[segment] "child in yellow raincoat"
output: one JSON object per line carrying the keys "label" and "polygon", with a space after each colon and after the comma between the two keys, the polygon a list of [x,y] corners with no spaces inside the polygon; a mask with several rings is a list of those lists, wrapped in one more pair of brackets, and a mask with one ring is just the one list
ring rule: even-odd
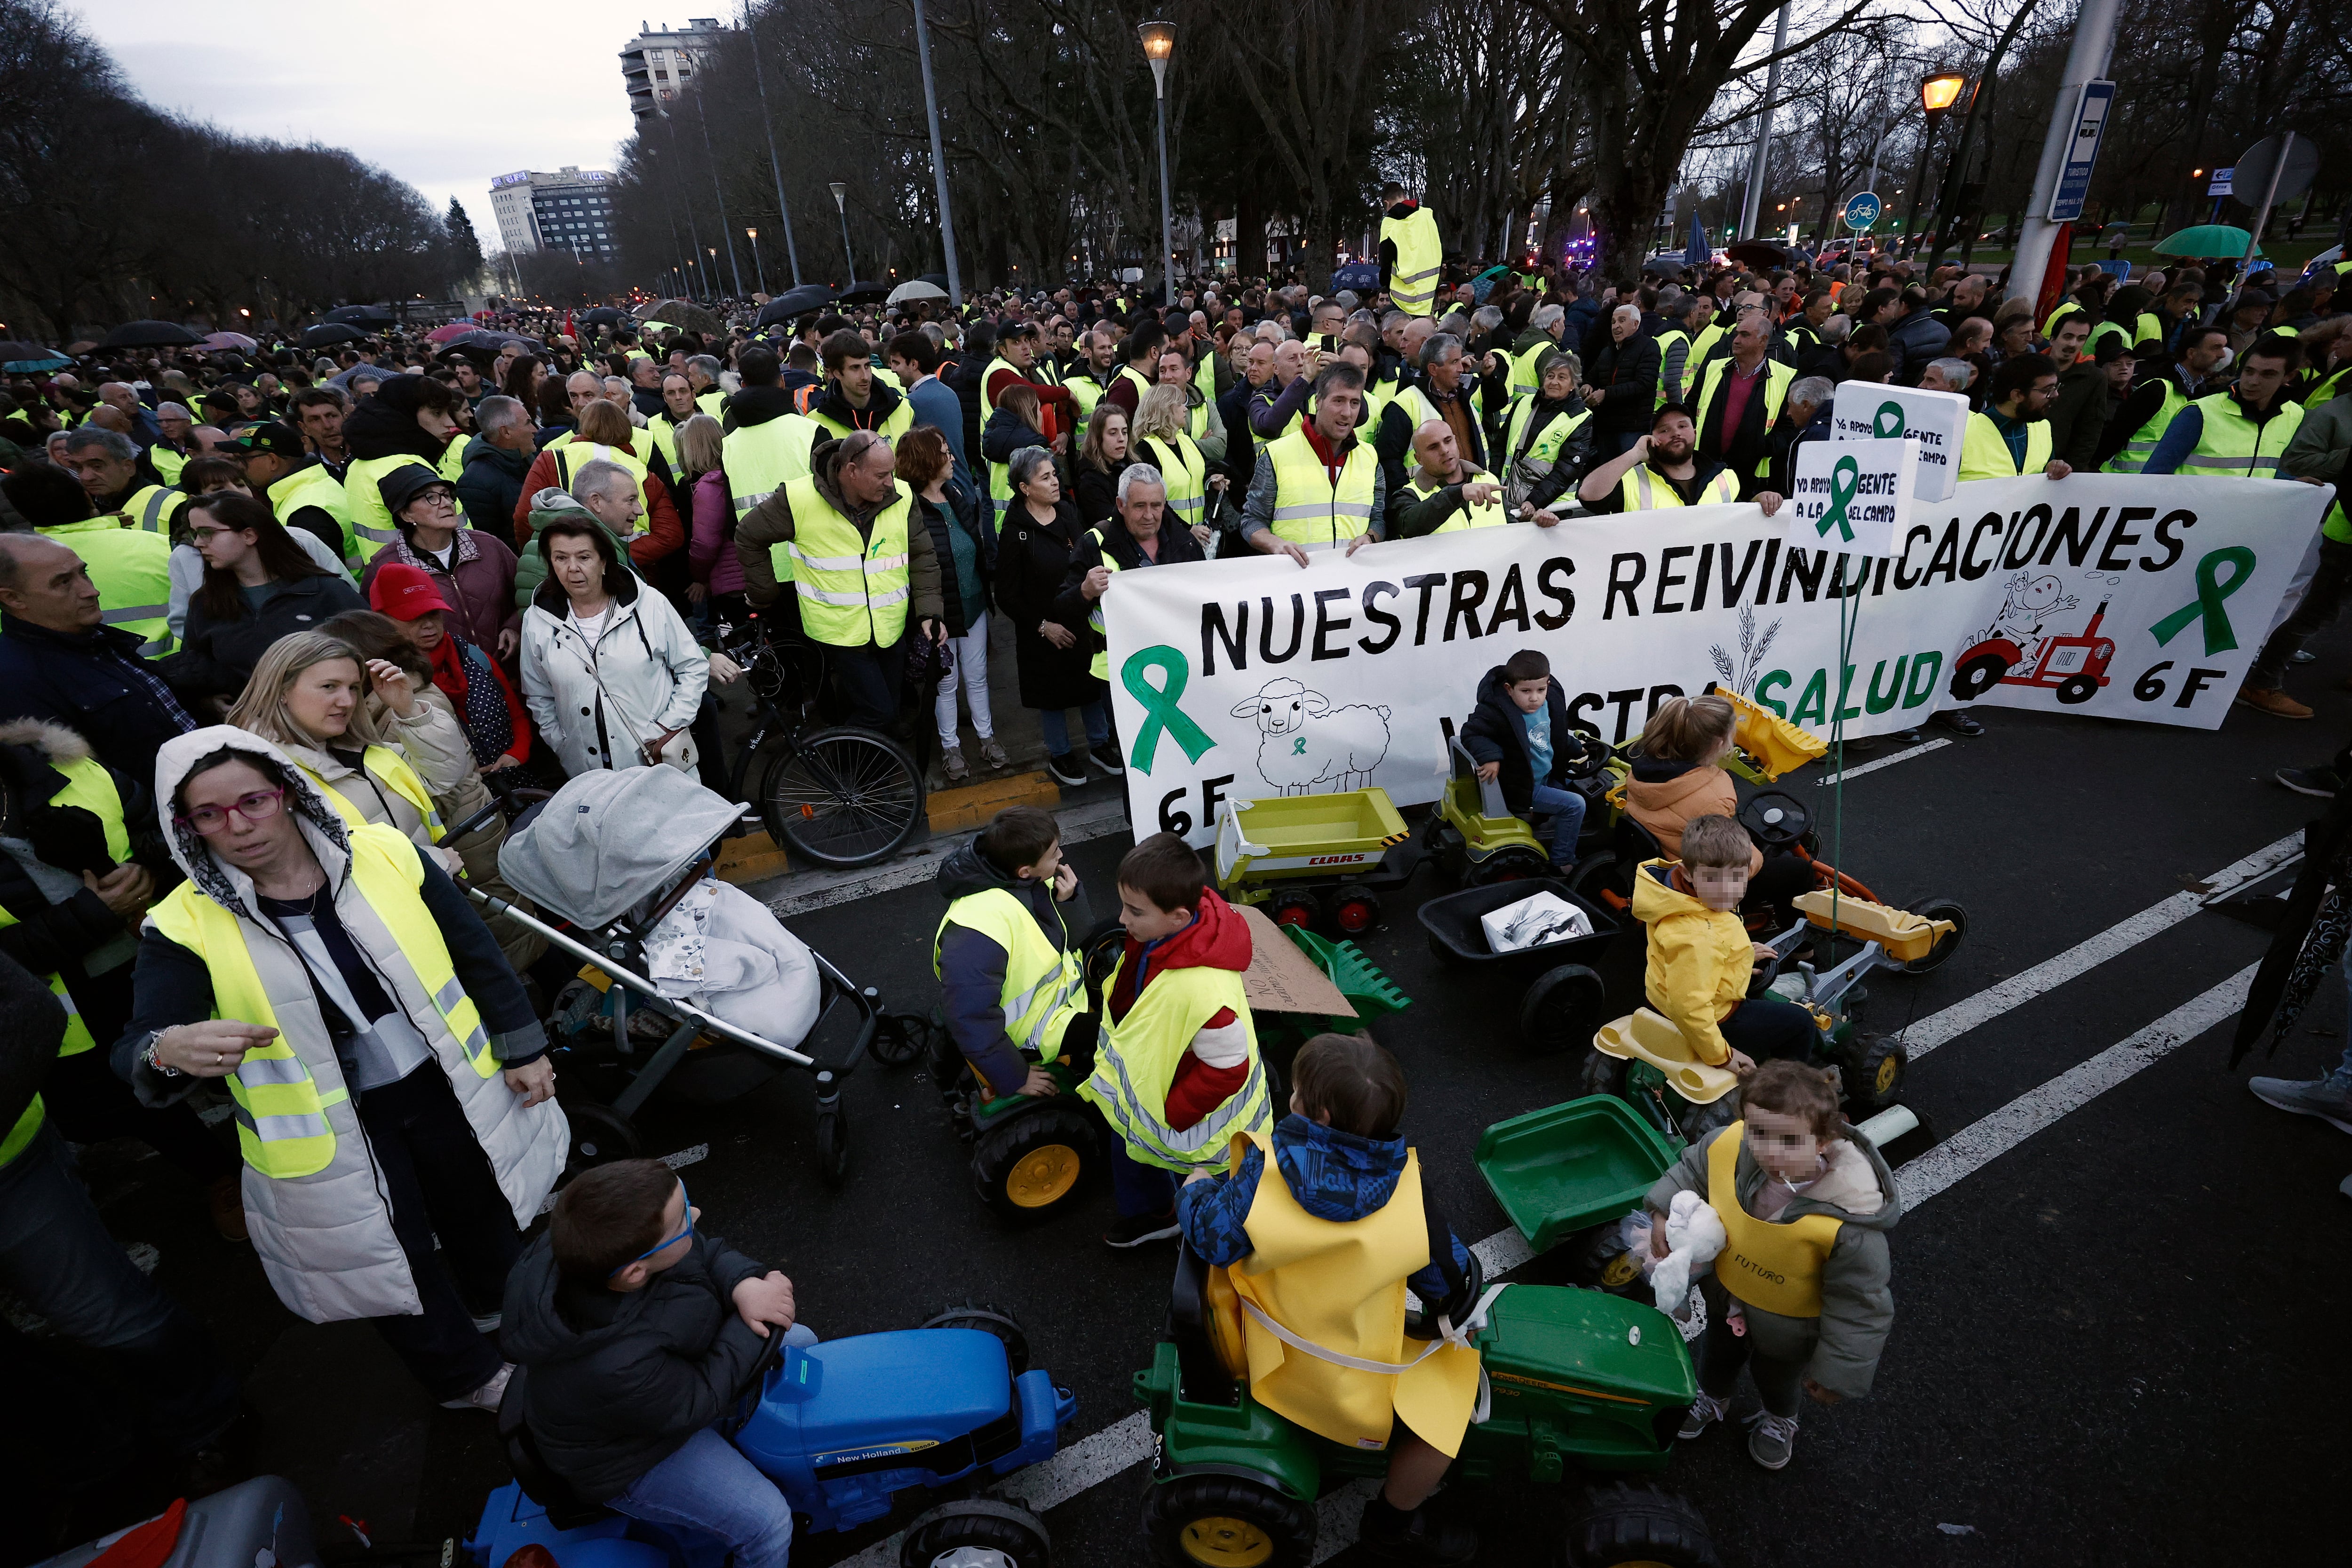
{"label": "child in yellow raincoat", "polygon": [[1477,1397],[1479,1357],[1469,1346],[1405,1337],[1407,1288],[1435,1311],[1459,1318],[1467,1309],[1469,1254],[1428,1203],[1416,1156],[1397,1130],[1406,1105],[1405,1078],[1391,1055],[1366,1037],[1322,1035],[1307,1043],[1295,1060],[1290,1111],[1267,1136],[1237,1137],[1226,1173],[1192,1175],[1178,1198],[1183,1237],[1209,1264],[1224,1267],[1242,1306],[1252,1397],[1292,1421],[1337,1443],[1390,1452],[1388,1479],[1365,1507],[1359,1545],[1370,1561],[1456,1564],[1475,1556],[1475,1533],[1465,1524],[1438,1521],[1423,1506],[1456,1454]]}
{"label": "child in yellow raincoat", "polygon": [[1645,996],[1652,1007],[1675,1024],[1699,1060],[1745,1074],[1761,1058],[1807,1058],[1818,1030],[1809,1011],[1776,996],[1748,996],[1756,964],[1769,952],[1750,940],[1738,910],[1753,864],[1753,843],[1744,827],[1731,817],[1709,815],[1692,818],[1681,832],[1681,860],[1657,859],[1643,863],[1634,873],[1632,909],[1646,931]]}

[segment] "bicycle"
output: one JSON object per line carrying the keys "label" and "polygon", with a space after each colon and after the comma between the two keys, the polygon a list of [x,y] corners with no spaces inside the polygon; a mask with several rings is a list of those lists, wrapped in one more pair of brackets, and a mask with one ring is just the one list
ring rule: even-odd
{"label": "bicycle", "polygon": [[743,741],[727,774],[730,797],[756,805],[772,837],[811,863],[831,868],[848,868],[881,862],[905,847],[924,820],[925,785],[922,770],[903,746],[879,731],[854,725],[828,725],[810,730],[827,673],[822,647],[803,641],[774,642],[764,619],[755,615],[745,627],[721,621],[716,631],[720,650],[744,668],[744,682],[754,701],[753,730]]}

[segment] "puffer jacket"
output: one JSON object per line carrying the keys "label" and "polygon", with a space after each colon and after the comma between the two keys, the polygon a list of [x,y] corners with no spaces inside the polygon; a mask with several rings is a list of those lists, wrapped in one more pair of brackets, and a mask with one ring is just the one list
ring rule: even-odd
{"label": "puffer jacket", "polygon": [[[1653,835],[1667,859],[1679,859],[1684,826],[1694,817],[1711,815],[1738,816],[1738,802],[1735,784],[1727,771],[1714,765],[1635,757],[1624,797],[1627,815]],[[1759,849],[1751,858],[1751,875],[1761,868],[1763,858]]]}
{"label": "puffer jacket", "polygon": [[[251,877],[217,860],[192,826],[169,832],[172,856],[194,886],[173,896],[205,900],[230,913],[272,996],[283,1037],[317,1086],[334,1143],[331,1162],[309,1176],[270,1178],[248,1167],[241,1189],[255,1252],[278,1297],[296,1314],[316,1322],[421,1313],[419,1294],[323,1015],[341,1016],[317,1002],[298,953],[259,903]],[[382,931],[350,874],[355,844],[398,861],[402,842],[374,824],[352,829],[284,751],[247,731],[218,725],[181,735],[163,744],[153,768],[158,800],[170,803],[195,762],[226,746],[269,762],[290,777],[286,809],[327,877],[327,889],[343,925],[375,969],[387,994],[427,1040],[490,1165],[518,1227],[529,1225],[562,1172],[569,1142],[568,1121],[555,1100],[527,1109],[499,1074],[480,1075],[404,955],[367,933]],[[467,899],[430,857],[418,857],[416,895],[446,946],[456,979],[475,1005],[493,1058],[510,1067],[543,1055],[546,1038],[526,993]],[[140,1058],[148,1040],[160,1029],[215,1016],[215,985],[206,959],[162,933],[152,910],[142,928],[131,1026],[112,1049],[112,1065],[148,1106],[175,1104],[205,1080],[160,1075]]]}
{"label": "puffer jacket", "polygon": [[[1776,1224],[1821,1214],[1843,1222],[1821,1273],[1822,1314],[1811,1319],[1791,1317],[1741,1303],[1748,1333],[1758,1354],[1804,1364],[1806,1375],[1843,1399],[1868,1394],[1894,1317],[1887,1235],[1904,1214],[1900,1191],[1884,1158],[1862,1133],[1842,1122],[1838,1136],[1824,1146],[1829,1168],[1790,1199]],[[1644,1203],[1654,1213],[1666,1214],[1677,1191],[1708,1195],[1708,1158],[1716,1139],[1731,1135],[1728,1127],[1688,1150],[1650,1190]],[[1768,1174],[1743,1144],[1734,1168],[1734,1186],[1743,1206],[1752,1215]],[[1709,1276],[1704,1285],[1711,1311],[1723,1310],[1722,1292]]]}
{"label": "puffer jacket", "polygon": [[1644,927],[1647,940],[1644,992],[1649,1005],[1675,1024],[1701,1060],[1718,1067],[1730,1061],[1731,1048],[1720,1031],[1719,1023],[1745,1000],[1752,976],[1753,945],[1738,911],[1717,911],[1673,885],[1674,863],[1653,859],[1639,867],[1633,879],[1633,912]]}
{"label": "puffer jacket", "polygon": [[523,695],[533,723],[569,773],[642,765],[637,745],[667,729],[680,731],[664,753],[665,760],[692,773],[697,753],[685,731],[698,711],[709,681],[709,657],[673,608],[632,574],[622,571],[600,635],[593,648],[571,617],[569,601],[552,578],[541,584],[524,617],[520,664]]}

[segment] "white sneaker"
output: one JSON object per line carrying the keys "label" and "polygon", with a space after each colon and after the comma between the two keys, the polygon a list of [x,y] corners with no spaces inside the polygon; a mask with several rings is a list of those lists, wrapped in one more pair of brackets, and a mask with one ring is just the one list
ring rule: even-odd
{"label": "white sneaker", "polygon": [[513,1368],[511,1363],[504,1363],[493,1377],[463,1397],[441,1402],[443,1408],[456,1410],[480,1410],[495,1415],[500,1405]]}
{"label": "white sneaker", "polygon": [[1700,1436],[1708,1426],[1725,1417],[1727,1406],[1725,1403],[1700,1390],[1677,1433],[1677,1440],[1689,1441]]}
{"label": "white sneaker", "polygon": [[1792,1457],[1793,1442],[1799,1425],[1798,1417],[1777,1415],[1759,1410],[1752,1420],[1748,1447],[1750,1458],[1762,1468],[1776,1471],[1786,1467]]}
{"label": "white sneaker", "polygon": [[2338,1071],[2315,1080],[2294,1080],[2259,1076],[2249,1079],[2248,1087],[2255,1096],[2274,1108],[2326,1121],[2343,1131],[2352,1132],[2352,1078]]}

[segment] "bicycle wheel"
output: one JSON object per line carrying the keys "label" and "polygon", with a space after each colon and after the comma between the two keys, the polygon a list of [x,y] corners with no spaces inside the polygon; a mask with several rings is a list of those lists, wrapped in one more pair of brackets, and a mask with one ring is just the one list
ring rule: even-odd
{"label": "bicycle wheel", "polygon": [[771,763],[763,782],[762,808],[773,837],[815,865],[850,868],[881,860],[905,846],[923,819],[925,792],[921,774],[905,750],[884,735],[853,726],[822,730],[794,742]]}

